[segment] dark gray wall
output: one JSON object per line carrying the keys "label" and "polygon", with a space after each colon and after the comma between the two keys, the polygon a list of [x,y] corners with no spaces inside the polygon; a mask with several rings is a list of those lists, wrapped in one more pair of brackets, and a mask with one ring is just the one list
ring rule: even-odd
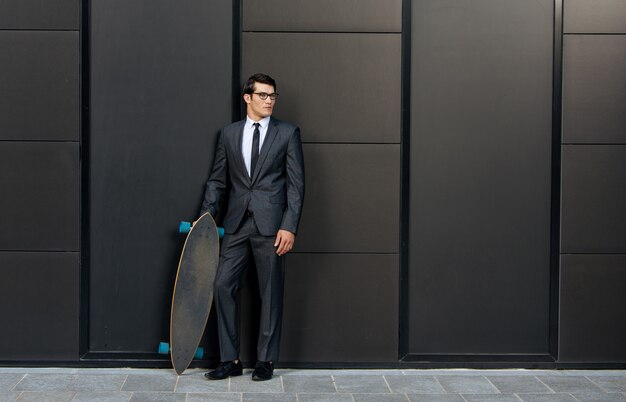
{"label": "dark gray wall", "polygon": [[564,0],[563,97],[562,173],[560,317],[559,328],[559,359],[569,362],[625,362],[626,316],[622,289],[626,276],[626,164],[626,37],[626,2],[613,0],[587,2],[580,0]]}
{"label": "dark gray wall", "polygon": [[[276,79],[280,96],[275,109],[275,116],[301,126],[306,170],[306,195],[303,216],[294,252],[287,260],[285,312],[281,360],[291,362],[397,362],[398,347],[399,285],[399,246],[401,82],[401,1],[368,1],[365,6],[355,1],[243,0],[242,80],[256,72],[266,72]],[[280,10],[277,15],[266,10]]]}
{"label": "dark gray wall", "polygon": [[[398,364],[399,351],[431,362],[455,354],[505,354],[546,355],[551,330],[558,332],[557,365],[626,363],[623,284],[626,279],[625,243],[626,101],[626,6],[622,0],[563,0],[563,71],[562,116],[551,116],[552,64],[553,10],[561,1],[423,0],[247,0],[241,1],[241,61],[233,52],[233,1],[0,0],[0,295],[0,361],[79,361],[80,352],[129,353],[152,362],[157,342],[168,339],[169,311],[175,270],[183,239],[176,232],[177,221],[196,217],[213,154],[217,130],[233,118],[232,75],[241,67],[241,78],[260,70],[276,76],[281,94],[275,116],[301,125],[307,170],[307,199],[295,251],[287,258],[285,315],[281,361],[287,364]],[[253,359],[258,303],[253,275],[248,276],[243,294],[243,358]],[[81,63],[90,63],[89,133],[81,133]],[[559,273],[549,277],[550,215],[560,219]],[[548,329],[550,280],[558,293],[558,327]],[[218,358],[213,315],[203,342],[210,358]],[[81,3],[90,6],[90,43],[81,28]],[[402,36],[402,7],[411,4],[411,31]],[[561,158],[559,182],[550,183],[552,157]],[[561,205],[550,212],[550,190],[560,185]],[[403,39],[410,39],[411,64],[403,65]],[[402,121],[403,93],[410,94],[410,116]],[[551,120],[562,117],[562,133],[550,133]],[[552,134],[562,137],[561,149],[551,149]],[[400,216],[400,204],[408,201],[408,215]],[[409,239],[399,236],[405,224],[409,226]]]}
{"label": "dark gray wall", "polygon": [[0,186],[2,192],[0,199],[0,303],[0,360],[77,360],[79,344],[79,228],[80,48],[80,2],[76,0],[54,2],[22,0],[1,0],[0,5]]}
{"label": "dark gray wall", "polygon": [[549,323],[552,55],[553,14],[551,1],[528,2],[491,0],[416,0],[411,3],[411,85],[409,289],[408,300],[408,352],[418,355],[465,354],[547,354],[549,350]]}
{"label": "dark gray wall", "polygon": [[[181,3],[168,1],[125,1],[93,0],[91,4],[91,43],[90,222],[89,350],[101,352],[155,352],[159,342],[168,340],[171,298],[178,259],[184,239],[177,232],[179,220],[194,220],[198,214],[219,128],[231,121],[232,27],[232,1],[190,1]],[[216,357],[216,350],[211,348],[208,357]]]}

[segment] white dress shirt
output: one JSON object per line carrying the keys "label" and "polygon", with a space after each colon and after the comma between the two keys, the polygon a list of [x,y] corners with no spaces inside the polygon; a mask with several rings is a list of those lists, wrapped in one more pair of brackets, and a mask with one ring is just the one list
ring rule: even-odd
{"label": "white dress shirt", "polygon": [[[247,115],[246,121],[243,132],[242,145],[242,154],[244,159],[245,165],[250,177],[253,175],[250,171],[251,161],[251,155],[253,139],[254,127],[254,123],[258,123],[251,119]],[[260,125],[259,129],[260,133],[259,144],[259,154],[262,147],[263,142],[265,138],[270,120],[269,116],[257,121]]]}

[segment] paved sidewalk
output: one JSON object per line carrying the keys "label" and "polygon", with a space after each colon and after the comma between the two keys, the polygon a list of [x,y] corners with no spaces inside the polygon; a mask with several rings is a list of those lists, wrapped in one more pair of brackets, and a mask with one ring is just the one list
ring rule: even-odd
{"label": "paved sidewalk", "polygon": [[210,381],[203,379],[204,370],[189,370],[179,378],[170,369],[81,369],[59,368],[0,368],[0,402],[11,401],[63,402],[68,401],[206,401],[227,402],[260,401],[321,402],[498,401],[556,402],[573,401],[626,401],[626,370],[569,370],[565,371],[547,370],[313,370],[277,369],[273,380],[265,382],[252,382],[249,369],[242,376],[221,381]]}

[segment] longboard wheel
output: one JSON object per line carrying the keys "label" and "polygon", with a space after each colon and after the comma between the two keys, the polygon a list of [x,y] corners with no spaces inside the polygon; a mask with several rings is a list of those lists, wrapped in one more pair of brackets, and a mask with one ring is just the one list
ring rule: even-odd
{"label": "longboard wheel", "polygon": [[169,343],[165,342],[161,342],[159,343],[158,352],[160,354],[169,354],[170,350],[170,346]]}
{"label": "longboard wheel", "polygon": [[179,233],[186,233],[190,232],[191,228],[191,222],[181,221],[179,225]]}
{"label": "longboard wheel", "polygon": [[202,359],[203,355],[203,349],[202,347],[198,347],[194,356],[195,359]]}

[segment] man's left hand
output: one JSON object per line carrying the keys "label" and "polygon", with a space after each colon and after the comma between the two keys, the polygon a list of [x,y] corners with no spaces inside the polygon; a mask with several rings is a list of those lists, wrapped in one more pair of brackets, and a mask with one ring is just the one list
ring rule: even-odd
{"label": "man's left hand", "polygon": [[286,230],[278,230],[275,242],[274,247],[277,247],[276,253],[281,256],[289,252],[293,247],[295,239],[295,234]]}

